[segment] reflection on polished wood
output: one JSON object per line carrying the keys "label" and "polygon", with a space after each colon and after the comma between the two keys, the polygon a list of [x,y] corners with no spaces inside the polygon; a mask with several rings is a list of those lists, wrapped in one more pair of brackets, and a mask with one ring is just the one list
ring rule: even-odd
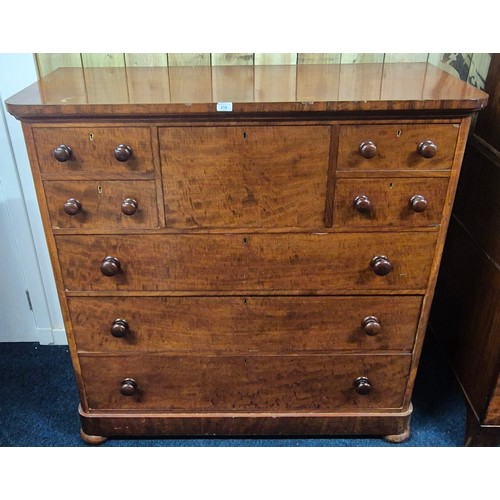
{"label": "reflection on polished wood", "polygon": [[388,111],[480,109],[488,102],[486,94],[432,65],[424,63],[377,64],[240,66],[89,68],[60,68],[11,98],[7,102],[7,109],[19,116],[56,115],[127,115],[140,111],[155,116],[170,114],[216,113],[216,102],[233,102],[233,113],[296,112]]}

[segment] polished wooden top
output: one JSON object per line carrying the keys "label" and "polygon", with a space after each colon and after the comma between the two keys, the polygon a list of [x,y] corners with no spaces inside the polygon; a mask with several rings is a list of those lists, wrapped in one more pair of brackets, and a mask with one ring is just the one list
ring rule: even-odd
{"label": "polished wooden top", "polygon": [[419,111],[474,111],[486,106],[487,94],[430,64],[422,63],[388,63],[384,64],[364,64],[249,66],[150,67],[106,68],[60,68],[7,100],[7,110],[18,118],[25,119],[46,116],[121,116],[141,114],[156,116],[195,114],[227,115],[230,113],[217,111],[217,103],[232,103],[232,114],[322,112],[335,113],[365,111],[384,112]]}

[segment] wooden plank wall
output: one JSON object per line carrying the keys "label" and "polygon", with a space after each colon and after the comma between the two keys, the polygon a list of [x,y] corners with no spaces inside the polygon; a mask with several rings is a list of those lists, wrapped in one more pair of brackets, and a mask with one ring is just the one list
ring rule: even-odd
{"label": "wooden plank wall", "polygon": [[313,64],[366,63],[419,62],[428,62],[445,70],[461,79],[470,83],[479,88],[483,88],[491,58],[491,54],[477,53],[365,53],[361,54],[347,53],[197,53],[153,53],[149,54],[135,53],[39,53],[35,55],[39,77],[43,76],[59,67],[110,67],[143,66],[165,66],[230,65]]}

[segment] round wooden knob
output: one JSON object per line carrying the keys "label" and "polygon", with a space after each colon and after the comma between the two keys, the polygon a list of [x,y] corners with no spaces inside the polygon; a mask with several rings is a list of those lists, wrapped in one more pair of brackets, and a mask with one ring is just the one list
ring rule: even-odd
{"label": "round wooden knob", "polygon": [[116,159],[121,162],[124,162],[130,159],[132,155],[132,149],[128,146],[123,144],[116,146],[114,153]]}
{"label": "round wooden knob", "polygon": [[417,150],[418,154],[425,158],[431,158],[435,156],[437,152],[437,145],[430,140],[426,140],[421,142],[420,142],[417,148]]}
{"label": "round wooden knob", "polygon": [[132,378],[126,378],[122,380],[122,381],[120,389],[121,394],[125,396],[130,396],[136,393],[138,386],[136,381]]}
{"label": "round wooden knob", "polygon": [[60,145],[53,151],[53,155],[56,160],[60,162],[64,162],[68,161],[71,157],[72,155],[72,151],[70,147],[65,145]]}
{"label": "round wooden knob", "polygon": [[120,261],[116,258],[111,256],[107,256],[102,260],[100,269],[103,275],[108,276],[113,276],[119,273],[121,269]]}
{"label": "round wooden knob", "polygon": [[386,256],[375,256],[371,262],[371,266],[376,275],[383,276],[387,275],[391,272],[393,268],[392,264]]}
{"label": "round wooden knob", "polygon": [[427,209],[428,203],[424,196],[420,195],[416,195],[411,198],[409,203],[412,210],[419,213],[423,212]]}
{"label": "round wooden knob", "polygon": [[367,316],[362,321],[361,325],[366,335],[373,336],[377,335],[382,331],[382,327],[377,317],[373,316]]}
{"label": "round wooden knob", "polygon": [[82,208],[81,202],[77,200],[78,199],[70,198],[64,204],[63,208],[65,213],[71,216],[76,215]]}
{"label": "round wooden knob", "polygon": [[377,154],[377,148],[375,144],[371,141],[366,141],[361,143],[359,147],[359,151],[361,155],[362,156],[367,159],[369,159],[373,157]]}
{"label": "round wooden knob", "polygon": [[135,199],[129,198],[127,198],[122,201],[121,208],[122,213],[128,216],[134,215],[136,212],[138,208],[138,203]]}
{"label": "round wooden knob", "polygon": [[115,337],[117,338],[121,338],[125,336],[129,331],[129,325],[127,321],[123,319],[115,319],[112,324],[110,330],[111,334]]}
{"label": "round wooden knob", "polygon": [[371,202],[370,202],[369,198],[365,195],[360,195],[355,198],[353,203],[354,207],[358,212],[363,213],[367,213],[371,212],[372,208]]}
{"label": "round wooden knob", "polygon": [[360,395],[367,395],[371,392],[372,386],[367,377],[359,377],[354,381],[354,385],[356,392]]}

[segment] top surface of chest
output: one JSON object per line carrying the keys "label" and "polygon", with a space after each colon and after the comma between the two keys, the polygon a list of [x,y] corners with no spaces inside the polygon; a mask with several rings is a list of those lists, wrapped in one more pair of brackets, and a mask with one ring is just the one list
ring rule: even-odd
{"label": "top surface of chest", "polygon": [[7,110],[20,119],[75,117],[122,117],[134,115],[151,117],[209,115],[213,117],[260,114],[284,114],[331,113],[337,114],[358,112],[399,113],[432,112],[440,114],[444,112],[467,113],[483,108],[488,100],[485,93],[431,65],[422,63],[394,63],[390,64],[350,64],[279,66],[233,66],[103,68],[60,68],[7,100]]}

